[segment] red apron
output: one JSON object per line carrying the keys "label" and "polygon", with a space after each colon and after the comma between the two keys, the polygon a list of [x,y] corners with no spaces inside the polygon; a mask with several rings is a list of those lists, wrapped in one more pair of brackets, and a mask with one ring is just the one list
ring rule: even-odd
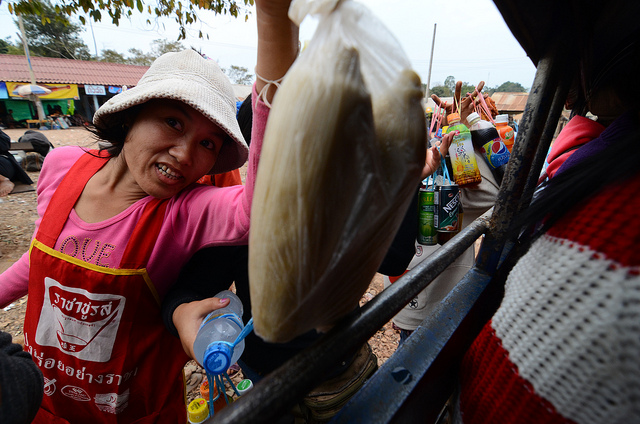
{"label": "red apron", "polygon": [[34,423],[186,423],[185,393],[182,369],[188,359],[179,341],[165,329],[161,317],[158,295],[145,269],[164,217],[167,202],[155,199],[148,203],[128,243],[119,270],[90,264],[54,250],[55,244],[72,209],[88,181],[107,161],[85,153],[69,171],[54,194],[31,246],[29,288],[24,330],[25,345],[44,374],[45,396]]}

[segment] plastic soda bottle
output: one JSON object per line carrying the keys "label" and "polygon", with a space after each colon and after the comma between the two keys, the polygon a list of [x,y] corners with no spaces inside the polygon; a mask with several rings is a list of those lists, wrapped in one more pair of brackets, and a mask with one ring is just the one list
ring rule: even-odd
{"label": "plastic soda bottle", "polygon": [[446,133],[449,133],[458,130],[459,134],[454,136],[449,149],[449,153],[451,157],[451,167],[454,177],[455,183],[460,186],[479,183],[483,180],[478,167],[469,129],[460,120],[460,115],[457,113],[448,114],[448,120],[449,126]]}
{"label": "plastic soda bottle", "polygon": [[233,344],[238,336],[242,332],[244,325],[242,320],[243,308],[241,301],[235,294],[227,289],[214,296],[220,298],[229,298],[230,302],[226,307],[213,311],[204,319],[198,331],[193,347],[196,361],[203,366],[207,373],[214,375],[221,374],[237,361],[244,349],[244,338],[235,347]]}
{"label": "plastic soda bottle", "polygon": [[481,152],[483,157],[488,165],[499,184],[501,183],[507,164],[510,158],[510,153],[501,138],[496,128],[489,122],[481,119],[479,113],[473,112],[467,118],[474,148]]}
{"label": "plastic soda bottle", "polygon": [[497,115],[495,119],[496,127],[501,138],[510,153],[512,152],[514,141],[515,136],[514,131],[512,127],[508,125],[508,114],[500,114],[502,115]]}

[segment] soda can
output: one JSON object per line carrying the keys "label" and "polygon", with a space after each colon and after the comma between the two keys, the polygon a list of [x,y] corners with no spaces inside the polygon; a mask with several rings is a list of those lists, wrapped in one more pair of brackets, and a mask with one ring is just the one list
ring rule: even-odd
{"label": "soda can", "polygon": [[459,214],[460,192],[458,185],[452,184],[454,185],[436,186],[434,199],[435,203],[436,229],[440,232],[455,232],[459,230]]}
{"label": "soda can", "polygon": [[434,190],[423,187],[419,190],[418,209],[418,235],[417,240],[420,245],[433,245],[437,244],[437,233],[434,220],[435,214]]}

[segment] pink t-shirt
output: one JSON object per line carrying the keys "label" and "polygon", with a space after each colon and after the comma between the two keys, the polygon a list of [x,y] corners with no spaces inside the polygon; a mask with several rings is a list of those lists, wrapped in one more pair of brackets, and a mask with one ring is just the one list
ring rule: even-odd
{"label": "pink t-shirt", "polygon": [[[205,247],[220,245],[239,245],[248,243],[251,202],[259,157],[269,109],[260,100],[254,103],[252,137],[246,181],[246,185],[221,188],[194,184],[169,200],[163,225],[148,263],[147,271],[161,298],[176,280],[181,269],[195,252]],[[55,245],[55,249],[86,262],[111,268],[118,268],[129,238],[146,205],[153,198],[149,196],[136,202],[124,211],[109,219],[98,223],[86,223],[72,211]],[[44,213],[54,192],[70,168],[86,150],[76,146],[56,148],[47,155],[37,185],[38,203],[37,210],[39,217],[36,222],[36,233]],[[0,308],[11,302],[27,294],[29,271],[29,256],[26,252],[21,258],[0,276]],[[257,99],[258,95],[254,92],[252,98]]]}

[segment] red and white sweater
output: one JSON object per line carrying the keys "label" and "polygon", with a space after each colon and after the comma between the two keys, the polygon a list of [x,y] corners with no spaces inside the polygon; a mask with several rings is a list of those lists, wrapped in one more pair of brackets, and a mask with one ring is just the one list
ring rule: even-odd
{"label": "red and white sweater", "polygon": [[640,423],[640,222],[640,174],[620,184],[614,184],[575,207],[534,244],[513,269],[506,282],[504,298],[499,309],[475,341],[463,360],[460,377],[461,385],[457,421],[467,424],[482,423],[574,423],[585,424]]}

